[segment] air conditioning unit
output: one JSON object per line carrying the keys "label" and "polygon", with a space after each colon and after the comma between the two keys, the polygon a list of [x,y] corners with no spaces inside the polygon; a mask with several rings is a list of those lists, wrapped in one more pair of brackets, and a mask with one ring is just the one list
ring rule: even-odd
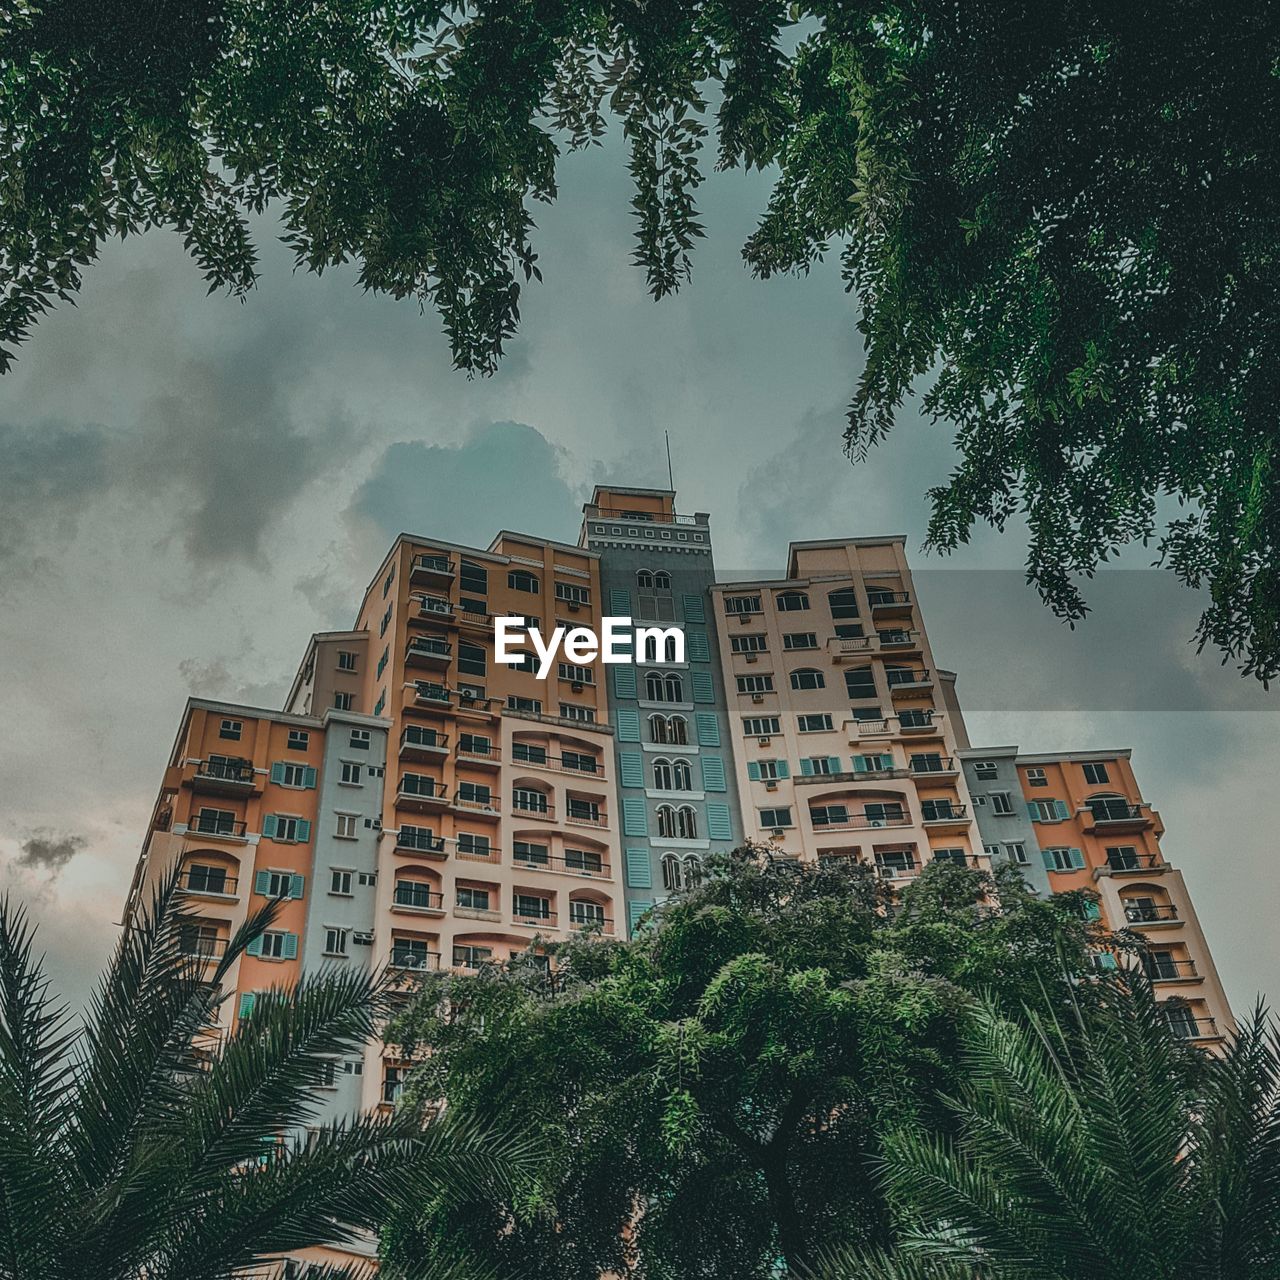
{"label": "air conditioning unit", "polygon": [[772,831],[772,835],[777,838],[783,837],[785,834],[785,828],[774,828]]}
{"label": "air conditioning unit", "polygon": [[577,613],[580,608],[579,604],[571,601],[567,603],[568,611]]}
{"label": "air conditioning unit", "polygon": [[746,625],[750,623],[752,615],[748,613],[740,613],[738,616],[741,624]]}
{"label": "air conditioning unit", "polygon": [[770,736],[762,736],[758,738],[758,744],[762,746],[769,745],[771,740]]}
{"label": "air conditioning unit", "polygon": [[746,661],[749,663],[754,663],[758,661],[758,655],[753,653],[748,653],[746,656]]}
{"label": "air conditioning unit", "polygon": [[773,780],[766,780],[766,790],[771,791],[776,791],[778,786],[777,781]]}
{"label": "air conditioning unit", "polygon": [[758,693],[752,694],[752,699],[753,703],[763,703],[764,699],[762,694]]}
{"label": "air conditioning unit", "polygon": [[886,826],[886,821],[882,819],[870,819],[868,825],[873,828],[880,828]]}
{"label": "air conditioning unit", "polygon": [[580,682],[575,681],[571,685],[571,690],[574,692],[582,692],[585,686]]}

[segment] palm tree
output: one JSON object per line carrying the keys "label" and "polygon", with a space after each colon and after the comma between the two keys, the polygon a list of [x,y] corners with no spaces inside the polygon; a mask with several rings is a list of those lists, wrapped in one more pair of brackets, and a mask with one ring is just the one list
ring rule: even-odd
{"label": "palm tree", "polygon": [[897,1134],[887,1143],[882,1173],[901,1228],[896,1254],[835,1258],[823,1272],[831,1280],[1275,1280],[1280,1274],[1280,1039],[1261,1006],[1217,1058],[1189,1049],[1172,1036],[1148,989],[1115,985],[1100,1004],[1065,1027],[1035,1016],[1012,1020],[988,1004],[978,1010],[966,1032],[968,1079],[952,1108],[958,1134],[953,1142],[919,1132]]}
{"label": "palm tree", "polygon": [[221,1280],[305,1247],[350,1242],[359,1232],[375,1230],[390,1197],[433,1198],[454,1189],[492,1187],[528,1158],[521,1145],[444,1121],[425,1126],[408,1115],[364,1116],[307,1130],[315,1118],[316,1090],[335,1055],[357,1053],[379,1026],[388,996],[385,979],[354,969],[305,977],[292,988],[259,995],[249,1016],[209,1054],[199,1048],[201,1033],[215,1022],[229,967],[274,916],[274,903],[254,914],[216,958],[190,956],[183,934],[192,927],[170,876],[125,930],[79,1028],[50,994],[25,912],[5,898],[0,904],[0,1280]]}

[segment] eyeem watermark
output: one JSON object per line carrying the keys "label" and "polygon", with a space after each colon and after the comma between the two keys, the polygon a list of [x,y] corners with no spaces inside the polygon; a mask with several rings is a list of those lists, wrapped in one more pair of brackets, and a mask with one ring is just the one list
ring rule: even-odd
{"label": "eyeem watermark", "polygon": [[599,634],[590,628],[558,626],[545,638],[539,628],[528,626],[524,617],[501,616],[494,619],[496,661],[511,666],[524,666],[530,648],[538,660],[534,674],[544,681],[553,669],[562,649],[565,660],[573,664],[591,663],[598,658],[606,664],[634,664],[640,661],[666,661],[683,662],[685,658],[685,637],[681,627],[634,627],[631,617],[603,617]]}

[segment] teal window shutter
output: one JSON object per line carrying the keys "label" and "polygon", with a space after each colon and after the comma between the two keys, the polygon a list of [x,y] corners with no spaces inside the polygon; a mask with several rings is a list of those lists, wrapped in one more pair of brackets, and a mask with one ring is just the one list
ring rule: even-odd
{"label": "teal window shutter", "polygon": [[627,847],[624,852],[624,863],[626,883],[630,888],[652,888],[652,875],[648,848],[641,847]]}
{"label": "teal window shutter", "polygon": [[1039,821],[1041,820],[1036,801],[1027,801],[1026,805],[1029,818],[1033,821]]}
{"label": "teal window shutter", "polygon": [[311,822],[308,820],[298,819],[296,826],[296,840],[301,843],[309,842],[311,829]]}
{"label": "teal window shutter", "polygon": [[1057,870],[1057,862],[1051,850],[1042,850],[1042,859],[1045,869],[1051,871]]}
{"label": "teal window shutter", "polygon": [[284,762],[273,762],[271,766],[270,779],[273,784],[279,784],[283,783],[285,766]]}
{"label": "teal window shutter", "polygon": [[644,799],[640,797],[622,797],[623,817],[623,834],[627,835],[642,836],[648,836],[647,811]]}
{"label": "teal window shutter", "polygon": [[610,609],[611,616],[624,617],[630,617],[632,613],[630,591],[623,589],[611,589],[609,593]]}
{"label": "teal window shutter", "polygon": [[637,742],[641,741],[640,726],[640,715],[638,710],[630,708],[619,708],[614,710],[614,716],[618,740],[625,742]]}
{"label": "teal window shutter", "polygon": [[265,895],[269,892],[270,878],[270,872],[263,870],[255,871],[254,882],[254,894]]}
{"label": "teal window shutter", "polygon": [[759,762],[752,761],[747,764],[748,776],[750,780],[761,780],[761,771]]}
{"label": "teal window shutter", "polygon": [[714,686],[710,672],[702,671],[693,671],[691,675],[694,702],[714,702]]}
{"label": "teal window shutter", "polygon": [[1078,848],[1070,848],[1070,855],[1072,868],[1081,869],[1085,867],[1085,860],[1082,850]]}
{"label": "teal window shutter", "polygon": [[703,598],[701,594],[687,594],[682,597],[684,619],[686,622],[705,623],[705,612]]}
{"label": "teal window shutter", "polygon": [[788,762],[784,760],[775,761],[777,776],[780,779],[787,779],[791,776]]}
{"label": "teal window shutter", "polygon": [[710,662],[710,650],[708,637],[705,632],[686,632],[685,638],[686,642],[686,653],[689,660],[699,662]]}
{"label": "teal window shutter", "polygon": [[698,744],[705,746],[719,746],[721,742],[718,720],[715,714],[699,712],[694,715]]}
{"label": "teal window shutter", "polygon": [[1100,905],[1098,901],[1093,899],[1086,901],[1084,908],[1084,914],[1086,919],[1093,921],[1100,920],[1101,916]]}
{"label": "teal window shutter", "polygon": [[1098,967],[1104,970],[1114,970],[1118,967],[1115,955],[1110,952],[1097,953],[1097,959]]}
{"label": "teal window shutter", "polygon": [[294,874],[291,879],[291,886],[290,897],[294,899],[300,899],[304,896],[305,878],[302,874]]}
{"label": "teal window shutter", "polygon": [[707,791],[723,791],[727,790],[724,763],[722,756],[702,755],[701,762],[703,789]]}
{"label": "teal window shutter", "polygon": [[262,834],[268,838],[275,838],[277,830],[277,819],[275,815],[268,815],[264,818]]}
{"label": "teal window shutter", "polygon": [[619,752],[618,756],[621,785],[625,787],[644,787],[644,768],[643,757],[640,752]]}
{"label": "teal window shutter", "polygon": [[238,1010],[238,1015],[240,1019],[245,1019],[251,1016],[256,1002],[256,993],[252,992],[241,993]]}
{"label": "teal window shutter", "polygon": [[856,755],[852,757],[852,764],[855,772],[864,772],[868,771],[868,758],[864,755]]}
{"label": "teal window shutter", "polygon": [[614,666],[613,678],[614,682],[614,693],[616,697],[634,699],[637,695],[636,668],[631,664],[619,664]]}
{"label": "teal window shutter", "polygon": [[254,956],[261,956],[263,943],[262,935],[259,935],[250,941],[246,946],[245,951],[247,955]]}
{"label": "teal window shutter", "polygon": [[706,805],[707,828],[709,838],[713,840],[732,840],[732,827],[729,806],[721,802],[711,802]]}
{"label": "teal window shutter", "polygon": [[828,771],[832,773],[838,773],[842,771],[841,761],[839,757],[832,756],[827,758]]}
{"label": "teal window shutter", "polygon": [[652,905],[648,900],[632,900],[627,903],[629,933],[634,934],[642,918]]}
{"label": "teal window shutter", "polygon": [[284,959],[296,959],[298,952],[298,935],[292,932],[284,934],[283,950],[282,954]]}
{"label": "teal window shutter", "polygon": [[1065,820],[1070,816],[1070,812],[1066,802],[1059,800],[1053,800],[1056,817],[1060,820]]}
{"label": "teal window shutter", "polygon": [[311,766],[306,766],[304,770],[304,787],[314,789],[317,784],[317,771],[315,767]]}
{"label": "teal window shutter", "polygon": [[812,759],[808,758],[801,758],[800,763],[801,776],[809,776],[813,775],[814,769]]}

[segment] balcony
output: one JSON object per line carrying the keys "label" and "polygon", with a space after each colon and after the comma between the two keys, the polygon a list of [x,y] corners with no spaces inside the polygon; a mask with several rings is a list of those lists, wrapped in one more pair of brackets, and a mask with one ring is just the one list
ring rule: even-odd
{"label": "balcony", "polygon": [[827,653],[837,662],[844,658],[861,658],[875,651],[878,646],[877,638],[872,636],[842,637],[829,638],[827,645]]}
{"label": "balcony", "polygon": [[452,808],[473,817],[496,821],[500,819],[500,810],[498,798],[494,796],[482,797],[455,795],[451,803]]}
{"label": "balcony", "polygon": [[247,839],[245,822],[240,820],[230,820],[217,816],[198,814],[192,816],[187,828],[187,834],[197,836],[203,839],[224,840],[243,844]]}
{"label": "balcony", "polygon": [[892,616],[911,612],[911,597],[909,592],[902,591],[878,590],[872,589],[867,592],[868,603],[874,615],[881,616]]}
{"label": "balcony", "polygon": [[517,743],[513,745],[512,763],[524,767],[539,770],[580,776],[599,777],[604,772],[601,763],[593,757],[582,755],[548,755],[544,752],[540,754],[521,753],[523,744]]}
{"label": "balcony", "polygon": [[877,877],[885,880],[896,881],[912,880],[921,874],[921,867],[913,860],[898,862],[878,862],[873,863]]}
{"label": "balcony", "polygon": [[891,693],[911,691],[924,691],[933,688],[932,674],[928,669],[913,670],[893,669],[886,669],[886,677]]}
{"label": "balcony", "polygon": [[840,830],[861,830],[900,827],[912,825],[912,819],[905,811],[871,815],[865,813],[851,814],[845,811],[842,817],[835,813],[818,820],[810,810],[811,824],[815,833]]}
{"label": "balcony", "polygon": [[1144,958],[1142,969],[1148,979],[1154,982],[1169,983],[1173,982],[1184,983],[1197,982],[1201,980],[1194,963],[1191,959],[1182,959],[1150,954]]}
{"label": "balcony", "polygon": [[1197,1017],[1190,1014],[1170,1014],[1165,1012],[1166,1021],[1172,1034],[1177,1037],[1190,1040],[1220,1040],[1224,1038],[1218,1030],[1216,1020],[1211,1017]]}
{"label": "balcony", "polygon": [[538,870],[595,879],[607,879],[610,875],[610,863],[602,857],[593,855],[587,858],[551,854],[539,855],[527,852],[513,852],[512,862],[524,870]]}
{"label": "balcony", "polygon": [[905,652],[919,649],[921,645],[919,632],[912,629],[893,628],[879,631],[877,635],[880,649],[884,651]]}
{"label": "balcony", "polygon": [[190,933],[185,936],[179,935],[179,953],[183,958],[203,963],[212,962],[225,954],[229,943],[229,939],[207,935]]}
{"label": "balcony", "polygon": [[453,646],[450,642],[428,637],[416,637],[410,639],[406,648],[406,665],[424,667],[447,668],[451,659]]}
{"label": "balcony", "polygon": [[255,771],[249,760],[221,760],[212,759],[199,761],[191,780],[192,791],[208,794],[243,796],[253,793],[258,787]]}
{"label": "balcony", "polygon": [[1128,926],[1135,927],[1182,924],[1177,907],[1171,904],[1163,904],[1132,902],[1124,902],[1123,907],[1125,920]]}
{"label": "balcony", "polygon": [[419,608],[410,615],[410,621],[446,623],[454,619],[454,606],[446,597],[430,595],[414,597]]}
{"label": "balcony", "polygon": [[233,901],[238,899],[238,878],[232,875],[228,875],[220,868],[201,868],[182,872],[178,880],[178,889],[186,895]]}
{"label": "balcony", "polygon": [[424,889],[397,887],[392,896],[392,910],[418,914],[441,916],[445,915],[442,894]]}
{"label": "balcony", "polygon": [[935,803],[931,805],[927,801],[922,804],[922,826],[932,829],[940,829],[958,825],[968,825],[967,805],[953,803]]}
{"label": "balcony", "polygon": [[424,707],[450,707],[452,698],[451,691],[445,686],[437,683],[424,681],[415,681],[414,685],[413,702],[415,706]]}
{"label": "balcony", "polygon": [[457,573],[455,563],[448,556],[423,554],[415,557],[410,572],[410,582],[415,585],[427,585],[451,582]]}
{"label": "balcony", "polygon": [[889,738],[900,736],[929,737],[941,735],[943,716],[931,710],[905,711],[896,716],[861,719],[851,718],[843,722],[848,739],[853,742]]}
{"label": "balcony", "polygon": [[557,913],[549,909],[545,910],[523,912],[517,907],[513,907],[513,924],[524,927],[531,927],[545,929],[557,929]]}
{"label": "balcony", "polygon": [[909,761],[908,767],[910,774],[913,778],[946,778],[958,776],[959,770],[958,766],[952,757],[939,756],[934,759],[923,761]]}
{"label": "balcony", "polygon": [[1087,802],[1082,812],[1084,831],[1102,834],[1115,834],[1127,831],[1137,831],[1152,827],[1153,821],[1148,806],[1117,799],[1095,799]]}
{"label": "balcony", "polygon": [[607,828],[609,824],[608,815],[596,809],[581,807],[576,807],[571,799],[566,805],[565,824],[591,827],[600,829]]}
{"label": "balcony", "polygon": [[410,972],[434,971],[439,969],[441,957],[439,952],[415,948],[411,949],[393,946],[389,962],[389,968]]}
{"label": "balcony", "polygon": [[513,818],[522,819],[532,818],[536,820],[554,822],[556,818],[555,806],[548,801],[544,803],[527,801],[519,798],[513,798],[511,809]]}
{"label": "balcony", "polygon": [[492,628],[492,617],[488,613],[460,610],[455,613],[455,619],[460,626],[479,629],[489,633]]}
{"label": "balcony", "polygon": [[395,849],[396,853],[419,854],[441,857],[447,856],[445,838],[426,829],[405,825],[395,834]]}
{"label": "balcony", "polygon": [[570,929],[581,931],[593,928],[598,928],[603,935],[610,936],[614,934],[614,923],[611,917],[603,916],[582,915],[575,913],[571,906],[569,924]]}
{"label": "balcony", "polygon": [[1134,850],[1114,850],[1108,852],[1106,864],[1098,869],[1095,875],[1118,875],[1146,873],[1158,868],[1163,869],[1164,865],[1156,855]]}
{"label": "balcony", "polygon": [[399,758],[404,759],[438,759],[448,754],[449,741],[447,736],[434,730],[417,725],[408,725],[402,733],[399,742]]}
{"label": "balcony", "polygon": [[464,762],[475,767],[498,769],[501,765],[501,754],[498,748],[491,744],[487,747],[482,747],[478,744],[473,743],[465,747],[460,744],[457,750],[457,758],[459,762]]}
{"label": "balcony", "polygon": [[396,800],[398,807],[425,810],[442,808],[449,803],[447,794],[438,780],[423,775],[405,774],[400,781]]}

